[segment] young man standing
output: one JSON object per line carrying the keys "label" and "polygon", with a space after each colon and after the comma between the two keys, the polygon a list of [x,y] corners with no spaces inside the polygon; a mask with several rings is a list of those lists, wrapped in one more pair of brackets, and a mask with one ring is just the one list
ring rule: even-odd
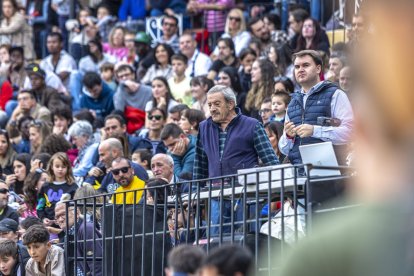
{"label": "young man standing", "polygon": [[179,53],[172,56],[171,61],[172,59],[172,63],[173,71],[174,75],[168,80],[168,82],[171,92],[176,100],[179,101],[188,106],[192,106],[192,100],[191,89],[190,84],[191,78],[185,75],[185,72],[187,68],[188,59],[184,54]]}

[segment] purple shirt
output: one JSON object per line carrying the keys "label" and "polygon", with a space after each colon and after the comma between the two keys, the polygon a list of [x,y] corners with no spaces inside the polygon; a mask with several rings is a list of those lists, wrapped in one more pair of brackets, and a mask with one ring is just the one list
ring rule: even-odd
{"label": "purple shirt", "polygon": [[204,10],[204,14],[205,22],[207,26],[208,32],[220,32],[224,31],[225,23],[228,10],[232,8],[235,5],[234,0],[198,0],[198,3],[219,4],[227,6],[227,10],[222,11],[212,10]]}

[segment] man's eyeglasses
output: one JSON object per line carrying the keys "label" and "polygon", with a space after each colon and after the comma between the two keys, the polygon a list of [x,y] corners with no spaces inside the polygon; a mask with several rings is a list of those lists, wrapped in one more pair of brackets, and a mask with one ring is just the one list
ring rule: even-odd
{"label": "man's eyeglasses", "polygon": [[0,188],[0,192],[1,194],[5,194],[9,193],[9,190],[6,188]]}
{"label": "man's eyeglasses", "polygon": [[268,113],[272,111],[271,109],[263,109],[259,110],[259,115],[263,115],[264,113]]}
{"label": "man's eyeglasses", "polygon": [[230,15],[229,19],[230,21],[233,20],[237,22],[240,22],[241,20],[241,18],[239,17],[231,17]]}
{"label": "man's eyeglasses", "polygon": [[122,167],[124,168],[114,169],[111,171],[113,175],[117,176],[121,171],[124,174],[128,172],[130,168],[131,167]]}
{"label": "man's eyeglasses", "polygon": [[148,119],[150,120],[154,119],[158,121],[162,119],[164,117],[161,115],[148,115]]}
{"label": "man's eyeglasses", "polygon": [[173,27],[175,27],[178,26],[174,23],[163,22],[163,25],[166,26]]}
{"label": "man's eyeglasses", "polygon": [[126,73],[122,74],[118,74],[118,79],[121,79],[129,77],[132,73]]}

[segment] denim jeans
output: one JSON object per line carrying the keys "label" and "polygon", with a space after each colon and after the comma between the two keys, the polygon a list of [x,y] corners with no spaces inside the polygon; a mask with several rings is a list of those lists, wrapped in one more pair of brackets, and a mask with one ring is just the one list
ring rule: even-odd
{"label": "denim jeans", "polygon": [[221,202],[217,199],[212,199],[210,209],[211,207],[211,216],[210,221],[211,225],[210,230],[210,236],[217,236],[221,233],[224,234],[231,233],[231,225],[222,226],[221,232],[220,230],[220,226],[212,226],[215,225],[220,225],[220,218],[223,224],[227,223],[231,223],[231,212],[234,212],[234,222],[233,220],[234,230],[241,227],[241,222],[243,219],[244,208],[243,201],[239,199],[239,200],[234,199],[234,207],[231,203],[231,200],[224,199],[222,203],[222,213],[220,213],[220,208]]}
{"label": "denim jeans", "polygon": [[79,111],[80,109],[80,102],[82,95],[82,87],[83,74],[79,71],[74,71],[70,74],[69,87],[70,93],[72,97],[72,108],[74,112]]}

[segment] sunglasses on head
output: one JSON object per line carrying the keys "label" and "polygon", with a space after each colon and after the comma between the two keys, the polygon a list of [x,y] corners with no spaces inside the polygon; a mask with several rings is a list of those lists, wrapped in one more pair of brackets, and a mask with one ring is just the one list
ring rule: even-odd
{"label": "sunglasses on head", "polygon": [[158,121],[162,119],[164,117],[161,115],[148,115],[148,119],[150,120],[154,119]]}
{"label": "sunglasses on head", "polygon": [[113,175],[117,176],[121,171],[123,174],[127,173],[130,168],[131,167],[125,167],[118,169],[114,169],[111,171]]}
{"label": "sunglasses on head", "polygon": [[34,126],[41,127],[42,125],[42,121],[36,120],[32,120],[30,124],[30,126]]}
{"label": "sunglasses on head", "polygon": [[5,194],[9,192],[9,190],[5,188],[0,188],[0,192],[1,194]]}

